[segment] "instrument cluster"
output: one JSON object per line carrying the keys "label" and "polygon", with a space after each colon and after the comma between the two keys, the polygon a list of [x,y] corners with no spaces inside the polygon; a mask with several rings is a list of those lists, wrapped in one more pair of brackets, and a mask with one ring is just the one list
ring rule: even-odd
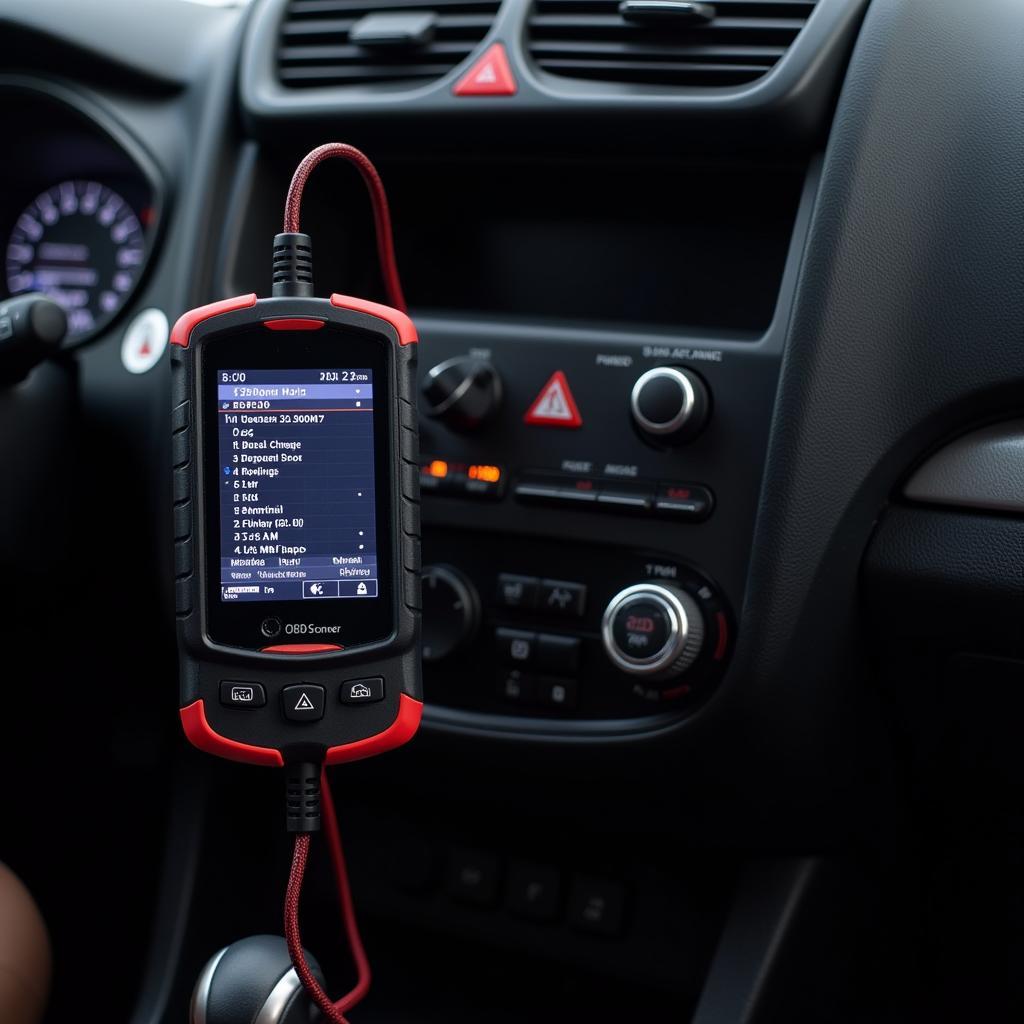
{"label": "instrument cluster", "polygon": [[34,291],[48,295],[66,309],[69,325],[66,346],[86,342],[113,324],[130,300],[146,270],[160,218],[161,191],[146,156],[98,114],[40,86],[0,81],[0,100],[15,123],[9,136],[19,140],[0,168],[0,252],[3,262],[0,278],[0,299]]}

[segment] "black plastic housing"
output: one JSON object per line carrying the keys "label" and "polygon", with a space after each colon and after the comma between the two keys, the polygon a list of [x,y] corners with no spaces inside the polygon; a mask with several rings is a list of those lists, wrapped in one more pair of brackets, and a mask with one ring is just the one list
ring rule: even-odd
{"label": "black plastic housing", "polygon": [[[418,431],[412,398],[417,346],[410,320],[395,311],[356,299],[275,298],[258,301],[250,295],[186,313],[172,333],[172,354],[175,569],[182,719],[189,739],[202,749],[235,760],[271,765],[297,761],[337,763],[371,755],[406,741],[418,726],[421,698],[419,643],[420,632]],[[386,490],[390,495],[387,530],[378,528],[378,551],[390,548],[380,565],[390,567],[390,579],[381,578],[381,595],[392,595],[389,635],[311,653],[280,653],[264,650],[256,634],[245,646],[231,646],[211,636],[205,525],[207,521],[203,459],[203,384],[200,371],[204,355],[238,337],[240,329],[276,319],[322,319],[335,333],[346,332],[364,348],[368,341],[379,348],[386,378],[389,473]],[[326,691],[324,718],[314,722],[290,722],[282,716],[282,689],[299,683],[323,686]],[[221,707],[219,685],[226,680],[260,684],[266,690],[266,705],[245,709]],[[355,707],[341,704],[338,691],[343,682],[372,676],[384,678],[384,700]],[[283,636],[262,642],[272,646],[317,643],[322,637]],[[266,331],[268,345],[280,345],[281,331]]]}

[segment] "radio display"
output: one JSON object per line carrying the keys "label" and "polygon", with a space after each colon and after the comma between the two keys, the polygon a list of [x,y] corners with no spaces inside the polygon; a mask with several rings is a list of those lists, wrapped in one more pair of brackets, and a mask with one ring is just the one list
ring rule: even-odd
{"label": "radio display", "polygon": [[317,602],[377,598],[379,590],[372,369],[335,367],[304,369],[216,369],[216,389],[220,551],[220,602],[287,601]]}

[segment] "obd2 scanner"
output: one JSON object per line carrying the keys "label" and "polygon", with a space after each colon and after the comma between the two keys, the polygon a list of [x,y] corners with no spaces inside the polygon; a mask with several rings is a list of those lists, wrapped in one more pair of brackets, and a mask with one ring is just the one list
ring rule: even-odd
{"label": "obd2 scanner", "polygon": [[[298,901],[311,833],[319,829],[322,792],[329,826],[335,819],[323,767],[375,755],[403,744],[415,734],[421,718],[418,440],[414,385],[418,335],[405,309],[396,269],[386,197],[378,174],[364,154],[344,144],[331,144],[310,152],[297,169],[286,200],[285,231],[273,240],[273,297],[239,296],[191,310],[178,320],[172,332],[173,468],[177,629],[180,664],[180,713],[186,736],[199,749],[231,760],[286,768],[287,826],[297,835],[284,928],[295,971],[328,1020],[342,1020],[356,993],[331,1003],[306,963],[298,931]],[[342,295],[313,297],[312,243],[299,229],[300,197],[309,174],[323,159],[338,156],[357,165],[373,199],[382,274],[391,306]],[[352,912],[336,829],[331,828],[332,856],[364,995],[369,982]]]}

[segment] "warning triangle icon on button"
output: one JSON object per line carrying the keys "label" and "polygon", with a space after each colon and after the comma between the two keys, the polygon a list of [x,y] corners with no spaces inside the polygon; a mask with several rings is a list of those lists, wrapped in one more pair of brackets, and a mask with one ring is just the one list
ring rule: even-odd
{"label": "warning triangle icon on button", "polygon": [[298,711],[315,710],[315,707],[306,693],[302,692],[295,706],[294,710]]}
{"label": "warning triangle icon on button", "polygon": [[582,426],[583,421],[563,371],[559,370],[552,375],[524,416],[524,420],[527,424],[569,428],[577,428]]}
{"label": "warning triangle icon on button", "polygon": [[517,85],[510,66],[504,46],[500,43],[494,43],[458,82],[454,89],[455,96],[509,96],[517,93]]}

